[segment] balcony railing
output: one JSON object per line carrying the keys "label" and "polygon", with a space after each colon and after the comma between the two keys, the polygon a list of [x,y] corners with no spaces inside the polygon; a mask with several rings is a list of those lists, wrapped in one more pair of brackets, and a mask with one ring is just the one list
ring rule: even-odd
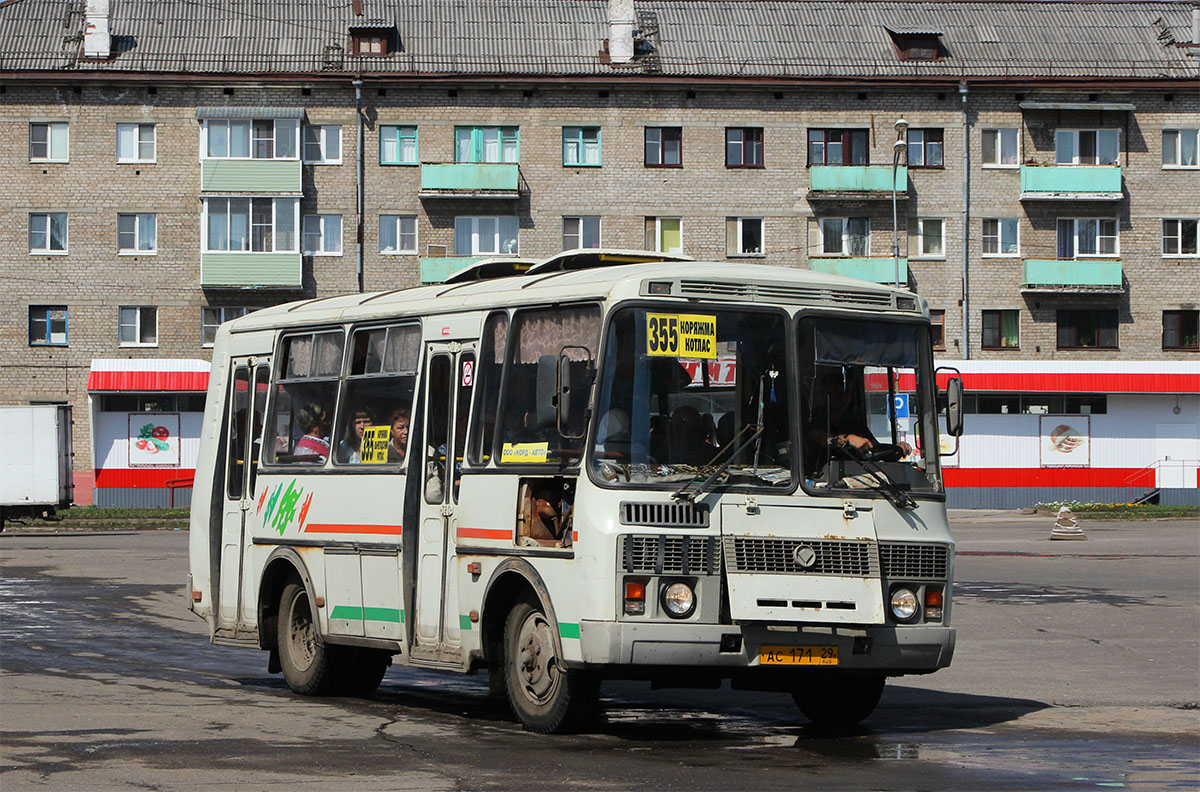
{"label": "balcony railing", "polygon": [[264,253],[244,252],[220,253],[206,252],[201,254],[201,286],[207,288],[247,289],[252,288],[282,288],[293,289],[302,287],[302,257],[300,253]]}
{"label": "balcony railing", "polygon": [[517,198],[520,191],[520,175],[518,163],[422,163],[420,196],[429,197],[466,197]]}
{"label": "balcony railing", "polygon": [[1025,259],[1022,291],[1033,292],[1084,293],[1099,292],[1124,292],[1122,264],[1120,260],[1102,259],[1041,260]]}
{"label": "balcony railing", "polygon": [[1123,197],[1121,167],[1116,165],[1021,165],[1021,200],[1119,200]]}
{"label": "balcony railing", "polygon": [[202,192],[223,194],[236,193],[246,193],[258,195],[300,195],[302,191],[301,177],[302,167],[300,160],[232,159],[202,160]]}
{"label": "balcony railing", "polygon": [[[891,199],[893,187],[893,169],[891,165],[814,165],[809,168],[810,190],[807,196],[811,199],[834,199],[845,198],[858,200],[869,199]],[[899,165],[895,172],[895,187],[898,199],[907,199],[907,168]]]}
{"label": "balcony railing", "polygon": [[[844,276],[881,284],[892,284],[896,282],[896,270],[894,258],[811,258],[811,269],[815,271]],[[908,286],[908,258],[899,258],[899,285]]]}

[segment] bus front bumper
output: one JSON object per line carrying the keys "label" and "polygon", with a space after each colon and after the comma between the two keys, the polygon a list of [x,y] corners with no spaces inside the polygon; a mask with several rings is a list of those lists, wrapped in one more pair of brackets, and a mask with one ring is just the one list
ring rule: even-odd
{"label": "bus front bumper", "polygon": [[939,625],[830,627],[820,626],[769,629],[766,625],[709,625],[596,621],[583,620],[580,624],[580,646],[585,665],[658,666],[687,666],[732,669],[752,668],[760,665],[760,650],[764,647],[837,647],[837,669],[870,670],[896,674],[927,673],[948,666],[953,656],[956,632],[953,628]]}

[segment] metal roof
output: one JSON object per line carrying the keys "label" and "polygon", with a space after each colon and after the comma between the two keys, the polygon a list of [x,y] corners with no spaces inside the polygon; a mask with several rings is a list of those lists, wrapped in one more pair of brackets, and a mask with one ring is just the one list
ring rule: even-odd
{"label": "metal roof", "polygon": [[[647,74],[684,78],[780,79],[973,78],[1197,78],[1200,66],[1195,48],[1174,43],[1191,41],[1191,4],[1172,0],[1156,2],[904,2],[884,0],[641,0],[635,5],[640,29],[656,29],[654,56],[613,68],[600,53],[608,33],[606,0],[363,0],[363,16],[354,15],[352,0],[280,0],[271,4],[244,0],[111,0],[112,59],[99,61],[82,60],[83,4],[80,0],[17,0],[0,5],[0,74],[39,71],[276,75],[343,74],[421,76],[623,77]],[[362,57],[349,54],[349,30],[367,22],[394,21],[404,50],[386,57]],[[900,61],[890,40],[888,29],[938,31],[950,56],[937,62]]]}

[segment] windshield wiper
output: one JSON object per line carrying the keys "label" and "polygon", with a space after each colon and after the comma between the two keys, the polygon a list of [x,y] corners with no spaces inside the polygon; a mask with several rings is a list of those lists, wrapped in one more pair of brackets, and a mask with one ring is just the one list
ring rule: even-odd
{"label": "windshield wiper", "polygon": [[842,449],[848,452],[851,457],[872,477],[880,484],[873,488],[880,492],[898,508],[915,510],[918,506],[914,499],[895,482],[887,474],[877,463],[848,442],[843,441]]}
{"label": "windshield wiper", "polygon": [[[672,494],[672,499],[693,502],[708,489],[717,478],[727,471],[739,454],[762,436],[763,426],[759,425],[748,424],[703,467],[706,468],[717,462],[723,454],[729,453],[729,458],[719,468],[700,484],[694,492],[687,492],[688,488],[694,483],[694,479],[686,483],[678,490]],[[735,448],[734,442],[750,429],[754,429],[753,433],[740,445]]]}

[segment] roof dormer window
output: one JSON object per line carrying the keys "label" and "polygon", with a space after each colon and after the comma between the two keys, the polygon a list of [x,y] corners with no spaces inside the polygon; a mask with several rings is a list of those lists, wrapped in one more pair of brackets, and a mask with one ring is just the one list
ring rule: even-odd
{"label": "roof dormer window", "polygon": [[938,61],[949,56],[949,52],[941,40],[942,32],[931,27],[893,26],[889,25],[884,27],[889,34],[897,54],[902,61]]}
{"label": "roof dormer window", "polygon": [[350,28],[351,44],[351,53],[356,56],[373,57],[384,57],[400,50],[397,32],[394,26],[381,23],[375,24],[368,23],[356,25]]}

